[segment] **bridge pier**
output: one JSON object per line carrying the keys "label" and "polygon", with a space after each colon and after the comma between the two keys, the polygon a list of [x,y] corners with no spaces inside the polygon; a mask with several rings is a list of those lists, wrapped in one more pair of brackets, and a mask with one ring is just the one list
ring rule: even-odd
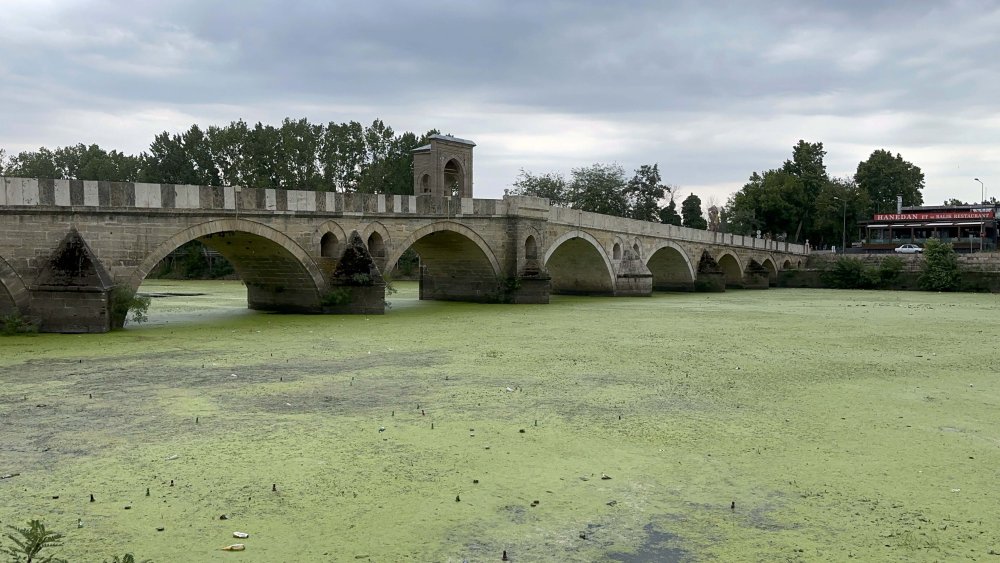
{"label": "bridge pier", "polygon": [[653,287],[653,274],[633,250],[626,250],[620,262],[616,276],[615,296],[651,296]]}

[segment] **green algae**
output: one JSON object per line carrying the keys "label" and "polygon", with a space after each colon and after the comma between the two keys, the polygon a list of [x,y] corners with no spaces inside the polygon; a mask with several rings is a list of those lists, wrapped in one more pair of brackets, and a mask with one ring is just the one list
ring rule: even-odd
{"label": "green algae", "polygon": [[158,561],[218,560],[234,529],[251,533],[239,560],[495,561],[505,549],[517,560],[580,561],[662,559],[941,560],[1000,552],[1000,509],[995,496],[1000,439],[995,413],[1000,396],[995,382],[998,298],[990,295],[792,290],[714,294],[657,294],[649,298],[556,297],[545,307],[418,302],[414,285],[402,283],[386,316],[280,316],[245,311],[245,292],[238,282],[147,282],[141,290],[170,296],[154,298],[149,324],[106,335],[13,337],[0,340],[0,474],[21,473],[0,481],[0,524],[21,524],[34,516],[68,537],[59,553],[73,561],[99,560],[127,550]]}

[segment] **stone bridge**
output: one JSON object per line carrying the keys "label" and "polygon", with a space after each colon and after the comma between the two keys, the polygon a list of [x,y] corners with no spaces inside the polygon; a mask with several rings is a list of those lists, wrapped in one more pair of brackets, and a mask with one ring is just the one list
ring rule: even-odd
{"label": "stone bridge", "polygon": [[43,331],[102,332],[121,322],[113,316],[115,293],[131,296],[162,259],[189,241],[198,240],[230,261],[247,288],[249,308],[295,312],[378,312],[385,310],[382,277],[391,278],[398,259],[410,247],[420,256],[420,298],[483,302],[547,303],[550,293],[626,296],[649,295],[651,291],[767,287],[774,284],[779,270],[801,266],[809,250],[804,246],[602,215],[553,206],[541,198],[508,196],[501,200],[477,199],[437,192],[403,196],[204,186],[40,179],[0,178],[0,315],[19,314],[38,323]]}

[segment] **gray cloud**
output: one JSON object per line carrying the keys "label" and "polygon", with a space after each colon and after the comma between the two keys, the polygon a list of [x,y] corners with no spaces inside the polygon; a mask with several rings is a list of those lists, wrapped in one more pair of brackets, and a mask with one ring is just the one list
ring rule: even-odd
{"label": "gray cloud", "polygon": [[877,147],[899,152],[926,171],[928,201],[973,197],[979,176],[1000,196],[1000,114],[992,98],[999,84],[1000,10],[993,2],[855,2],[821,3],[485,1],[377,2],[120,2],[108,0],[68,4],[15,0],[4,8],[7,32],[0,49],[0,146],[12,151],[89,141],[131,152],[143,151],[156,132],[243,118],[251,122],[303,116],[314,122],[383,119],[399,130],[423,131],[433,127],[477,140],[477,194],[496,198],[521,169],[565,171],[597,161],[618,161],[628,168],[659,161],[667,181],[719,202],[741,185],[752,171],[779,166],[799,138],[826,144],[830,173],[847,175]]}

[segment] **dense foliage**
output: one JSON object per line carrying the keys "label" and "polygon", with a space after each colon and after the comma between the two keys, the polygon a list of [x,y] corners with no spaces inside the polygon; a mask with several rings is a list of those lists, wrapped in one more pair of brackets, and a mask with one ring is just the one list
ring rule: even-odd
{"label": "dense foliage", "polygon": [[843,238],[848,244],[854,239],[852,226],[859,218],[866,217],[871,210],[870,195],[851,178],[831,178],[826,171],[824,160],[826,154],[822,143],[809,143],[801,139],[793,149],[792,159],[786,161],[780,168],[752,173],[747,183],[729,199],[725,208],[720,213],[723,230],[740,234],[769,236],[776,239],[802,243],[808,240],[815,246],[828,245],[840,245]]}
{"label": "dense foliage", "polygon": [[869,197],[871,213],[895,213],[898,195],[902,197],[902,206],[915,206],[924,204],[921,190],[924,186],[924,176],[920,168],[902,159],[900,154],[893,155],[888,151],[880,149],[873,152],[867,160],[859,163],[854,179],[857,184]]}
{"label": "dense foliage", "polygon": [[923,254],[924,260],[924,265],[922,273],[918,280],[918,284],[922,289],[932,291],[954,291],[959,288],[960,276],[957,255],[950,243],[944,243],[937,239],[931,238],[926,241]]}
{"label": "dense foliage", "polygon": [[366,127],[357,122],[320,124],[286,118],[278,127],[258,123],[252,127],[242,120],[203,129],[195,124],[182,133],[163,132],[155,136],[147,152],[130,156],[114,150],[109,152],[95,144],[59,147],[54,150],[43,147],[8,157],[0,149],[0,173],[10,176],[207,185],[240,185],[253,187],[372,193],[412,194],[412,150],[425,142],[426,137],[439,132],[434,129],[420,138],[409,132],[397,134],[378,118]]}
{"label": "dense foliage", "polygon": [[[527,195],[547,198],[552,205],[563,206],[586,211],[647,221],[681,225],[682,221],[672,196],[674,189],[664,184],[657,164],[640,166],[628,180],[624,169],[618,164],[596,163],[590,166],[572,169],[570,180],[557,173],[534,174],[523,169],[506,193],[512,195]],[[701,223],[705,223],[698,201],[698,208],[689,210],[694,225],[699,224],[694,215],[701,218]],[[669,194],[670,199],[666,206],[661,205]],[[693,228],[707,228],[703,226]]]}
{"label": "dense foliage", "polygon": [[860,259],[848,257],[842,257],[837,260],[831,269],[822,272],[822,281],[827,286],[840,289],[872,289],[887,288],[898,279],[903,267],[903,262],[899,257],[891,256],[881,261],[878,265],[869,265]]}

